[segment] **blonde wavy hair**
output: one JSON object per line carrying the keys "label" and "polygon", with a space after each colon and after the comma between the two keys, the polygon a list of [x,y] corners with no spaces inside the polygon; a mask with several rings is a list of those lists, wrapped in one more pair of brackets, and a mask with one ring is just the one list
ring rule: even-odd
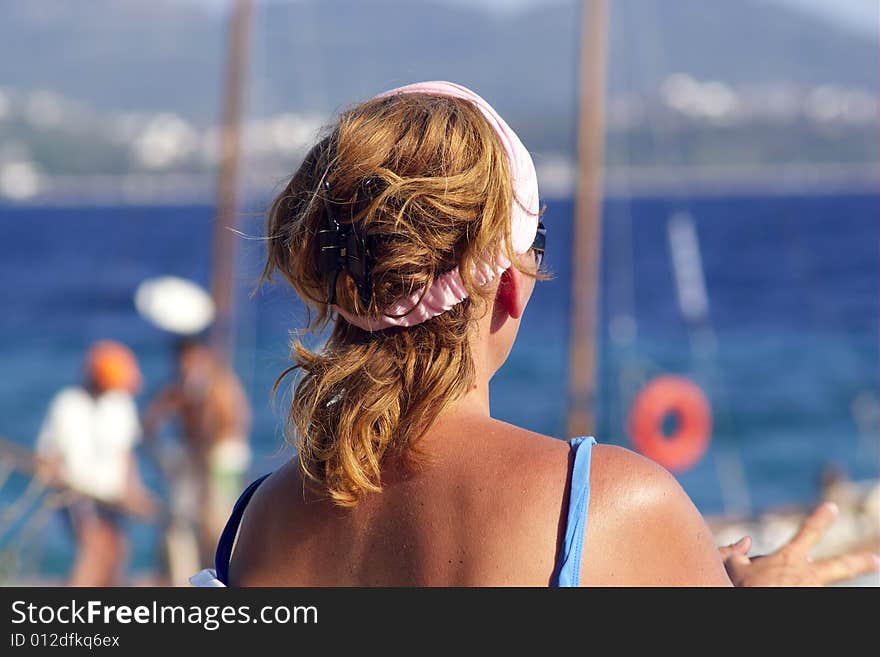
{"label": "blonde wavy hair", "polygon": [[[336,320],[322,350],[310,351],[296,338],[291,349],[293,364],[278,377],[273,393],[289,373],[297,373],[287,424],[288,439],[297,449],[300,466],[310,486],[343,507],[355,507],[365,494],[382,491],[382,464],[393,458],[410,468],[420,461],[415,443],[441,411],[471,388],[476,370],[468,343],[471,325],[494,287],[476,285],[473,273],[477,260],[504,247],[511,262],[518,262],[510,249],[511,209],[515,201],[506,155],[494,131],[476,107],[466,100],[420,94],[406,94],[367,101],[345,112],[314,147],[271,206],[267,220],[268,254],[261,281],[279,271],[310,309],[308,328],[319,329]],[[368,332],[333,314],[328,304],[329,275],[321,269],[317,233],[324,228],[328,202],[342,224],[349,223],[370,240],[372,260],[369,300],[365,301],[351,276],[342,271],[335,285],[336,304],[351,313],[377,315],[395,301],[433,283],[435,278],[458,266],[470,298],[422,324]]]}

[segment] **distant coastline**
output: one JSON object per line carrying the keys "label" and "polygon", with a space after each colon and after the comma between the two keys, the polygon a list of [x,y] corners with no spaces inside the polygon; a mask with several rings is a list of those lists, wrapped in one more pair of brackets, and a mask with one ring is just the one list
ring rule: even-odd
{"label": "distant coastline", "polygon": [[[880,163],[867,164],[796,164],[786,165],[679,167],[637,167],[608,169],[605,174],[604,187],[606,197],[685,197],[763,195],[819,195],[880,193]],[[162,206],[209,205],[214,202],[216,179],[210,173],[187,174],[84,175],[45,176],[40,178],[37,188],[25,198],[0,197],[0,213],[3,206],[70,207],[147,205]],[[574,192],[575,170],[573,163],[563,159],[546,158],[538,163],[538,174],[543,197],[549,199],[571,198]],[[251,171],[244,182],[245,205],[268,199],[285,180],[284,173]]]}
{"label": "distant coastline", "polygon": [[[683,197],[761,195],[830,195],[844,193],[880,193],[880,164],[805,164],[741,166],[633,167],[607,170],[604,188],[607,197]],[[549,198],[564,198],[573,196],[575,171],[573,167],[541,178],[542,193]]]}

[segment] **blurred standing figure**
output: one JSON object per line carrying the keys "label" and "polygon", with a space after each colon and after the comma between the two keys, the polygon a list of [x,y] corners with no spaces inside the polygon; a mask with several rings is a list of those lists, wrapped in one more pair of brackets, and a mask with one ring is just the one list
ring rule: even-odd
{"label": "blurred standing figure", "polygon": [[207,345],[191,339],[185,339],[179,345],[177,378],[160,391],[151,402],[144,415],[145,435],[152,440],[163,423],[177,416],[181,423],[184,463],[171,473],[172,501],[177,519],[182,518],[196,530],[201,558],[210,560],[226,519],[241,489],[242,478],[250,462],[250,450],[248,442],[251,420],[250,406],[239,379],[222,357]]}
{"label": "blurred standing figure", "polygon": [[121,523],[123,512],[150,515],[154,508],[153,499],[141,482],[133,450],[142,433],[133,396],[141,389],[142,379],[136,358],[126,346],[112,341],[99,341],[92,346],[86,356],[84,385],[62,389],[52,401],[38,438],[36,450],[39,461],[38,474],[53,484],[68,487],[81,495],[68,509],[70,523],[77,541],[77,555],[68,581],[71,586],[111,586],[119,584],[127,547]]}

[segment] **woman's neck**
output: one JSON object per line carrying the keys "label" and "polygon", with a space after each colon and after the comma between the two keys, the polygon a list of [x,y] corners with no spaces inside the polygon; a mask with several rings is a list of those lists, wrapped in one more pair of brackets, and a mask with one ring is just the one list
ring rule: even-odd
{"label": "woman's neck", "polygon": [[461,398],[451,404],[448,408],[447,412],[452,413],[462,413],[470,415],[482,415],[488,417],[490,416],[489,384],[488,379],[476,381],[469,391]]}
{"label": "woman's neck", "polygon": [[[471,350],[474,367],[474,379],[467,393],[462,397],[451,404],[447,410],[451,413],[465,413],[469,415],[481,415],[486,417],[490,416],[489,384],[493,373],[490,363],[488,340],[480,339],[481,332],[475,331],[471,341]],[[486,331],[481,335],[487,335]]]}

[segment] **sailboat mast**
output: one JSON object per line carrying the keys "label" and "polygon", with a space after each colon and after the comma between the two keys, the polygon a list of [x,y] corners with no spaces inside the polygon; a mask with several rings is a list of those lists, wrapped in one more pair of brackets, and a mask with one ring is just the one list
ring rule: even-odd
{"label": "sailboat mast", "polygon": [[211,291],[216,310],[216,318],[212,328],[211,341],[213,347],[220,353],[229,353],[233,345],[232,321],[234,276],[236,241],[234,232],[238,201],[241,149],[241,130],[252,7],[252,0],[233,0],[228,28],[225,88],[222,123],[220,138],[220,161],[217,196],[217,211],[214,228]]}
{"label": "sailboat mast", "polygon": [[578,167],[574,214],[572,264],[572,291],[569,366],[569,401],[567,428],[567,436],[592,435],[594,431],[596,402],[598,302],[599,292],[602,190],[604,143],[608,9],[607,0],[582,0],[581,54],[579,71],[578,144]]}

